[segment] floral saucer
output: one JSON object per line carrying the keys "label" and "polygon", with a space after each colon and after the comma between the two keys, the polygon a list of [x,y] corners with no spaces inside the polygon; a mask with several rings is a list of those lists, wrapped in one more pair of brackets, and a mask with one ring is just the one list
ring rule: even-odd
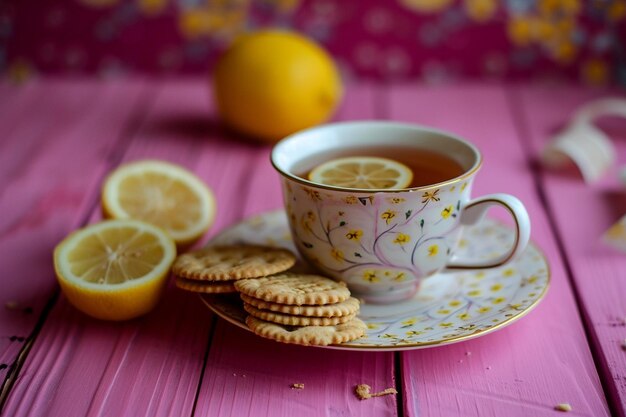
{"label": "floral saucer", "polygon": [[[418,294],[409,300],[388,305],[361,304],[359,316],[368,326],[365,336],[355,341],[327,347],[336,349],[382,351],[418,349],[457,342],[481,336],[504,327],[528,313],[546,294],[550,280],[549,268],[545,256],[534,244],[530,244],[521,256],[507,265],[493,269],[444,272],[425,279]],[[249,243],[285,247],[298,254],[291,239],[284,211],[274,211],[250,218],[226,230],[214,239],[211,244]],[[478,225],[465,228],[457,253],[462,257],[490,258],[504,251],[513,244],[514,234],[510,228],[487,218]],[[231,295],[201,295],[202,299],[208,307],[220,317],[244,329],[249,330],[244,322],[246,314],[238,297]],[[312,269],[301,260],[294,268],[304,272]]]}

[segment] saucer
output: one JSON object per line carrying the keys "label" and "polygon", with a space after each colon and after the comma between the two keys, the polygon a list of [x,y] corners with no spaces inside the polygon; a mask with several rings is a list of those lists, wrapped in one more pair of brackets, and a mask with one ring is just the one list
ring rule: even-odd
{"label": "saucer", "polygon": [[[425,279],[418,294],[409,300],[387,305],[361,303],[359,316],[367,325],[366,334],[360,339],[342,344],[326,346],[333,349],[383,351],[409,350],[443,345],[462,341],[481,336],[502,328],[527,314],[546,294],[550,280],[549,266],[544,254],[532,242],[521,256],[504,266],[492,269],[443,272]],[[238,244],[245,243],[284,247],[297,254],[290,235],[285,213],[281,210],[265,213],[248,219],[225,230],[212,240],[210,244]],[[511,247],[515,236],[511,228],[493,220],[486,219],[478,225],[465,228],[456,254],[461,258],[489,259]],[[246,313],[237,294],[220,295],[201,295],[201,299],[215,314],[231,323],[249,331],[245,323]],[[292,269],[307,273],[313,270],[302,259]]]}

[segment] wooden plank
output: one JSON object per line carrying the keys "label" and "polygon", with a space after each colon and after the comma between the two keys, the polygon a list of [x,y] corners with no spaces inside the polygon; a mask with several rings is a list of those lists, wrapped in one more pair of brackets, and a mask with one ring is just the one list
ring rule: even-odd
{"label": "wooden plank", "polygon": [[[7,374],[12,371],[18,355],[27,343],[46,304],[57,288],[51,261],[51,249],[67,233],[79,225],[93,202],[93,191],[108,165],[107,158],[114,151],[113,144],[124,136],[124,128],[133,117],[144,87],[141,83],[122,83],[114,85],[103,85],[99,83],[83,83],[51,82],[24,89],[17,95],[3,93],[0,101],[9,100],[13,105],[0,116],[0,130],[3,134],[0,162],[3,172],[0,178],[0,267],[2,271],[3,290],[0,300],[0,379],[5,387]],[[90,125],[103,120],[111,121],[95,132]],[[90,106],[85,105],[96,96],[101,98]],[[121,95],[126,99],[122,102],[114,98]],[[74,122],[65,124],[73,113]],[[64,116],[56,119],[55,114]]]}
{"label": "wooden plank", "polygon": [[[624,197],[624,185],[617,178],[617,166],[626,164],[626,122],[606,119],[599,121],[599,125],[610,135],[618,153],[618,162],[599,183],[586,185],[579,177],[556,172],[543,171],[540,175],[544,195],[557,226],[559,236],[569,262],[581,309],[593,346],[601,377],[612,402],[614,415],[626,416],[626,354],[621,345],[626,338],[626,259],[624,255],[605,246],[600,239],[603,233],[626,212],[626,201]],[[535,88],[517,88],[512,93],[523,134],[527,137],[528,148],[533,158],[537,158],[552,136],[564,125],[579,106],[599,97],[619,97],[619,93],[612,91],[596,91],[562,88],[543,89]]]}
{"label": "wooden plank", "polygon": [[[350,352],[286,345],[259,338],[220,320],[211,347],[194,415],[201,416],[309,416],[349,415],[368,416],[393,416],[397,414],[396,397],[390,396],[364,401],[358,400],[354,394],[354,386],[363,382],[379,390],[394,386],[394,356],[390,353],[376,353]],[[257,153],[255,168],[244,211],[246,215],[281,207],[282,201],[277,175],[273,170],[268,159],[269,147]],[[349,88],[342,110],[336,118],[342,120],[371,118],[375,116],[375,101],[374,90],[367,86]],[[291,383],[305,383],[303,391],[290,389]]]}
{"label": "wooden plank", "polygon": [[544,251],[551,265],[552,285],[545,299],[534,311],[517,323],[481,338],[449,346],[405,353],[402,357],[402,369],[406,415],[487,416],[554,416],[554,406],[559,403],[570,403],[578,415],[603,416],[610,414],[586,339],[566,272],[545,212],[535,188],[529,163],[520,141],[526,138],[519,136],[504,89],[497,87],[467,85],[416,89],[404,86],[391,89],[388,98],[389,118],[434,126],[454,132],[477,144],[484,154],[485,161],[474,187],[474,196],[506,191],[517,196],[526,204],[533,224],[532,238]]}
{"label": "wooden plank", "polygon": [[[37,340],[5,407],[6,414],[15,416],[30,415],[68,416],[105,415],[126,416],[191,415],[211,327],[212,317],[196,296],[169,286],[156,310],[144,317],[120,324],[99,322],[76,312],[62,296],[53,309]],[[209,118],[208,92],[202,82],[178,82],[168,84],[160,91],[124,156],[124,161],[146,158],[159,158],[182,164],[193,170],[213,188],[220,205],[214,231],[238,219],[241,211],[236,204],[243,182],[241,166],[249,164],[252,145],[220,139]],[[89,129],[96,130],[103,128],[102,121],[92,124]],[[117,96],[118,106],[126,99],[124,93]],[[96,221],[99,215],[97,207],[91,219]],[[93,190],[98,190],[100,184],[92,184]],[[150,85],[150,89],[157,90],[157,85]]]}

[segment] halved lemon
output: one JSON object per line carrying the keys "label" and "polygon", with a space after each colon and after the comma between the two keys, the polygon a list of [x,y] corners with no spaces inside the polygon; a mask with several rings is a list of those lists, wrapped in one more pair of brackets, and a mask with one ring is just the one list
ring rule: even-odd
{"label": "halved lemon", "polygon": [[412,169],[397,161],[385,158],[365,156],[355,156],[330,160],[314,168],[309,174],[309,180],[321,184],[340,187],[360,189],[400,189],[408,187],[411,183],[413,176]]}
{"label": "halved lemon", "polygon": [[118,219],[138,219],[158,226],[163,229],[180,245],[191,244],[210,228],[215,216],[216,205],[213,193],[195,174],[177,165],[157,160],[146,160],[129,163],[121,166],[108,176],[103,186],[102,195],[103,212],[106,217]]}
{"label": "halved lemon", "polygon": [[147,313],[156,305],[168,276],[170,268],[176,256],[176,244],[161,228],[140,221],[132,220],[108,220],[79,230],[71,234],[58,244],[54,252],[54,267],[61,288],[71,304],[88,315],[102,320],[127,320]]}

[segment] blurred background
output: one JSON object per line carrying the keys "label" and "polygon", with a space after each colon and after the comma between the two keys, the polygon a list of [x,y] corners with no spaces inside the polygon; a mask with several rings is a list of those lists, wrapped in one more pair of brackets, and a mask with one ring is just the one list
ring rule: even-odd
{"label": "blurred background", "polygon": [[332,54],[345,81],[369,79],[385,82],[410,81],[441,83],[465,80],[520,80],[542,83],[572,83],[584,85],[626,84],[626,0],[388,0],[3,0],[0,4],[0,74],[16,82],[23,82],[46,74],[111,78],[139,76],[175,76],[207,73],[223,49],[239,34],[260,28],[275,27],[294,29],[318,41]]}

